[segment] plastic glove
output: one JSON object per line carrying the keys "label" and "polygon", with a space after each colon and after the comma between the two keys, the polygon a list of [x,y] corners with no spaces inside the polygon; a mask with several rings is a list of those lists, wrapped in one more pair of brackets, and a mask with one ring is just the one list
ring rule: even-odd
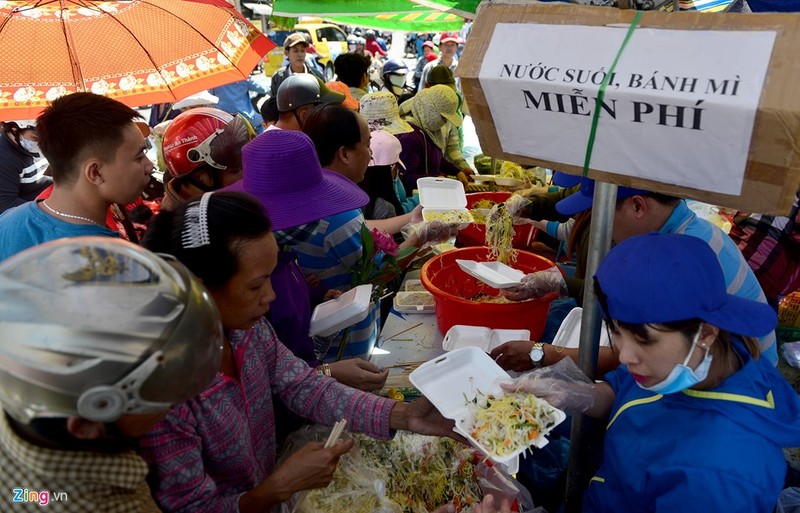
{"label": "plastic glove", "polygon": [[423,223],[414,233],[419,243],[420,247],[429,244],[436,244],[447,240],[457,235],[461,226],[458,224],[445,223],[439,220],[433,220],[428,222]]}
{"label": "plastic glove", "polygon": [[515,219],[521,218],[528,219],[527,211],[531,201],[518,194],[514,194],[505,201],[505,206]]}
{"label": "plastic glove", "polygon": [[583,373],[570,358],[565,358],[553,365],[541,368],[522,375],[511,383],[501,383],[502,389],[507,392],[515,392],[522,391],[530,393],[544,400],[569,415],[580,414],[590,409],[594,404],[597,392],[594,383],[587,377]]}
{"label": "plastic glove", "polygon": [[508,299],[514,301],[520,301],[542,297],[550,293],[556,292],[561,298],[567,296],[567,286],[562,274],[557,267],[552,267],[542,271],[530,273],[523,277],[521,281],[521,285],[503,290],[503,295]]}

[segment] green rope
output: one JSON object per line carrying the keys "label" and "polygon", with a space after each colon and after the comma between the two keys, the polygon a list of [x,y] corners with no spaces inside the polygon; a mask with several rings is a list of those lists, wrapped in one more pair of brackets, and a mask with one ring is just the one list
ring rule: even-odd
{"label": "green rope", "polygon": [[601,108],[607,86],[613,74],[618,62],[641,18],[643,13],[642,11],[637,11],[634,17],[623,41],[599,89],[593,115],[589,138],[587,144],[583,169],[583,177],[587,176],[592,155]]}

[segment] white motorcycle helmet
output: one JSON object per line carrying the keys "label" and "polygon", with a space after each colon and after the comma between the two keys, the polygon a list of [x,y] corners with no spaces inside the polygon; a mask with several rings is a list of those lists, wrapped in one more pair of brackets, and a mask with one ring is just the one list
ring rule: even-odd
{"label": "white motorcycle helmet", "polygon": [[3,409],[20,422],[28,423],[35,418],[79,416],[96,422],[113,422],[123,415],[158,412],[193,397],[206,387],[220,366],[223,340],[221,318],[213,301],[201,283],[181,264],[170,257],[162,258],[136,245],[117,239],[97,237],[78,237],[50,242],[28,249],[0,263],[0,401]]}

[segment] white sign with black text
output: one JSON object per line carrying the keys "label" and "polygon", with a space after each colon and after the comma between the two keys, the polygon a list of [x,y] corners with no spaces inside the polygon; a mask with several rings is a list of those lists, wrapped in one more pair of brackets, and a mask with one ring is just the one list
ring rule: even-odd
{"label": "white sign with black text", "polygon": [[[697,31],[636,28],[609,79],[600,110],[589,168],[725,194],[740,195],[755,116],[776,35],[773,31]],[[496,27],[478,76],[505,152],[583,167],[598,93],[627,33],[627,27],[603,27],[499,23]]]}

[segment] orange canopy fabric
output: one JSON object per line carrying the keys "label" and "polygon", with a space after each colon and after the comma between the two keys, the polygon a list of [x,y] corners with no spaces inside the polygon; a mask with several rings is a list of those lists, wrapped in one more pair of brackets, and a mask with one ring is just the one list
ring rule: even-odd
{"label": "orange canopy fabric", "polygon": [[127,1],[39,0],[0,2],[0,48],[4,49],[0,63],[0,120],[32,119],[56,97],[79,91],[87,91],[108,96],[133,107],[157,103],[173,102],[200,91],[247,78],[259,61],[275,45],[233,8],[220,0],[133,0]]}

